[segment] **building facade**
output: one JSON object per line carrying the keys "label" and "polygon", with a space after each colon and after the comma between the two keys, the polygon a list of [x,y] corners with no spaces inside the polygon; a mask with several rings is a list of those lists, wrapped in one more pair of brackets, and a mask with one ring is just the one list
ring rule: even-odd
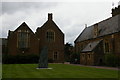
{"label": "building facade", "polygon": [[46,46],[48,49],[48,60],[52,60],[54,62],[63,62],[64,60],[64,34],[58,27],[53,20],[53,17],[51,13],[48,14],[48,19],[42,26],[37,28],[36,33],[37,36],[40,42],[40,49],[41,51],[43,47]]}
{"label": "building facade", "polygon": [[14,55],[21,54],[38,54],[39,52],[39,42],[37,38],[34,33],[24,21],[15,31],[10,31],[9,29],[8,38],[8,54]]}
{"label": "building facade", "polygon": [[58,27],[55,23],[52,18],[52,13],[49,13],[48,15],[48,19],[43,25],[43,26],[37,28],[35,33],[30,29],[28,25],[24,22],[14,31],[10,31],[9,29],[8,38],[8,54],[14,55],[21,54],[32,54],[39,55],[41,51],[44,48],[42,47],[47,47],[48,49],[48,60],[52,61],[53,62],[58,62],[56,63],[61,62],[59,63],[64,62],[64,34]]}
{"label": "building facade", "polygon": [[104,59],[104,55],[107,54],[114,54],[120,56],[120,24],[119,26],[120,22],[120,6],[114,9],[112,9],[113,13],[112,11],[112,17],[109,18],[93,25],[85,28],[83,31],[77,38],[74,42],[75,44],[75,51],[76,53],[80,53],[80,64],[89,65],[97,65],[102,63]]}

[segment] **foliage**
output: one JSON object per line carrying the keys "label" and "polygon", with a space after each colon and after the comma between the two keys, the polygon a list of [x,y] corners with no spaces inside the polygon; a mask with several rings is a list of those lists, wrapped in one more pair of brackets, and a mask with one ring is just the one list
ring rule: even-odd
{"label": "foliage", "polygon": [[38,55],[30,54],[29,55],[23,54],[14,55],[4,54],[6,55],[2,55],[2,63],[5,64],[15,64],[18,63],[16,64],[24,63],[22,64],[27,63],[38,63],[39,57]]}
{"label": "foliage", "polygon": [[68,61],[69,63],[70,59],[70,56],[73,52],[73,45],[69,43],[66,43],[65,46],[64,50],[65,52],[64,51],[65,55],[65,61]]}
{"label": "foliage", "polygon": [[48,59],[49,64],[50,63],[53,63],[53,59]]}
{"label": "foliage", "polygon": [[106,54],[105,57],[105,64],[106,66],[110,66],[115,67],[120,66],[119,60],[120,62],[120,57],[117,56],[113,54]]}
{"label": "foliage", "polygon": [[80,54],[76,53],[72,53],[70,57],[70,63],[75,64],[80,64]]}

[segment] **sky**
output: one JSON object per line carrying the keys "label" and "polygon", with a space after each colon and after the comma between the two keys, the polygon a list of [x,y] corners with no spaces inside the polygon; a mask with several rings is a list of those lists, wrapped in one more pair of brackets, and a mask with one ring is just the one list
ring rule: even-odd
{"label": "sky", "polygon": [[51,0],[52,1],[44,0],[45,1],[39,0],[18,0],[2,0],[2,2],[0,2],[0,38],[7,38],[8,34],[8,30],[14,31],[21,23],[26,22],[31,29],[32,29],[34,33],[38,27],[40,27],[47,21],[48,17],[48,13],[53,13],[53,19],[54,21],[62,31],[65,35],[65,43],[67,43],[68,42],[73,44],[75,40],[78,36],[84,29],[85,28],[85,24],[87,24],[87,27],[106,19],[112,16],[111,13],[111,9],[117,6],[119,1],[120,0],[80,0],[82,1],[74,0],[75,1],[71,0],[72,1],[64,0],[59,1]]}

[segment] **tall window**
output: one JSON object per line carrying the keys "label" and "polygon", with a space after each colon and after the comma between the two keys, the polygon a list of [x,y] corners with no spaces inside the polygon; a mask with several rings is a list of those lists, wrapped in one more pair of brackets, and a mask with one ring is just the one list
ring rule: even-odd
{"label": "tall window", "polygon": [[86,55],[88,56],[88,59],[90,59],[90,54]]}
{"label": "tall window", "polygon": [[28,42],[29,36],[28,31],[19,31],[18,34],[18,48],[28,48]]}
{"label": "tall window", "polygon": [[58,60],[58,52],[54,52],[53,57],[54,60]]}
{"label": "tall window", "polygon": [[107,42],[105,42],[105,52],[109,52],[109,43]]}
{"label": "tall window", "polygon": [[55,41],[55,32],[51,30],[48,30],[46,34],[46,37],[48,42],[52,42]]}
{"label": "tall window", "polygon": [[85,59],[85,54],[82,54],[82,59]]}

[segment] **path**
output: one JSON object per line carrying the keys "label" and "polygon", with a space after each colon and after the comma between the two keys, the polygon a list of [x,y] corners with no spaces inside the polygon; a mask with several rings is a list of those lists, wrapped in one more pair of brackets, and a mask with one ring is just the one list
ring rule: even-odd
{"label": "path", "polygon": [[116,70],[120,70],[120,68],[115,67],[111,67],[101,66],[91,66],[78,64],[69,64],[72,65],[83,66],[88,67],[92,67],[96,68],[107,69]]}

